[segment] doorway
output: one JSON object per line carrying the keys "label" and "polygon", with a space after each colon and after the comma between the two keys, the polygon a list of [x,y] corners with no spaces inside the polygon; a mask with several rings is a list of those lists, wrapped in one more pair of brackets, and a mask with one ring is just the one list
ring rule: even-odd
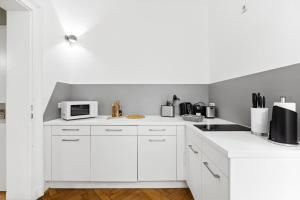
{"label": "doorway", "polygon": [[42,112],[41,103],[42,97],[41,93],[42,83],[41,46],[40,37],[40,9],[34,0],[0,0],[0,7],[6,10],[6,38],[7,42],[6,85],[6,171],[6,198],[10,199],[27,200],[36,199],[42,195],[44,191],[43,168],[43,147],[42,124]]}
{"label": "doorway", "polygon": [[6,11],[0,7],[0,200],[2,195],[3,197],[3,192],[6,191],[6,158],[6,125],[5,121],[6,99]]}

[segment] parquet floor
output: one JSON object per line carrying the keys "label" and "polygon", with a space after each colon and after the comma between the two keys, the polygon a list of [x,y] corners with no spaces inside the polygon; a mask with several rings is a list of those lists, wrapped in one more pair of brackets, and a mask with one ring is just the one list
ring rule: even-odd
{"label": "parquet floor", "polygon": [[189,189],[50,189],[44,197],[43,200],[193,200],[192,196]]}

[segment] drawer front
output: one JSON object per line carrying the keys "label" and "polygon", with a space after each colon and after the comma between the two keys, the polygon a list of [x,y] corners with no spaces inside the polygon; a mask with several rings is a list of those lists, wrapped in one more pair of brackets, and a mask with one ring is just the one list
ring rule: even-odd
{"label": "drawer front", "polygon": [[91,136],[91,181],[128,182],[137,182],[137,136]]}
{"label": "drawer front", "polygon": [[201,148],[198,150],[202,151],[202,139],[200,134],[196,132],[194,132],[191,128],[187,128],[187,136],[186,134],[187,141],[187,145],[197,145],[197,146]]}
{"label": "drawer front", "polygon": [[203,156],[202,161],[202,198],[200,199],[209,200],[229,200],[229,183],[228,179],[218,168],[212,161],[205,156]]}
{"label": "drawer front", "polygon": [[90,136],[52,136],[52,181],[90,181]]}
{"label": "drawer front", "polygon": [[91,129],[91,134],[94,135],[107,135],[105,136],[114,135],[137,135],[137,127],[135,126],[92,126]]}
{"label": "drawer front", "polygon": [[210,145],[205,142],[203,142],[202,145],[202,150],[203,152],[216,166],[218,168],[228,177],[229,173],[229,162],[227,158],[220,152]]}
{"label": "drawer front", "polygon": [[90,126],[52,126],[52,135],[83,135],[90,135]]}
{"label": "drawer front", "polygon": [[176,126],[139,126],[138,129],[138,134],[141,135],[166,135],[173,136],[177,135],[177,130]]}
{"label": "drawer front", "polygon": [[177,177],[176,176],[176,136],[139,136],[138,139],[138,181],[175,181]]}

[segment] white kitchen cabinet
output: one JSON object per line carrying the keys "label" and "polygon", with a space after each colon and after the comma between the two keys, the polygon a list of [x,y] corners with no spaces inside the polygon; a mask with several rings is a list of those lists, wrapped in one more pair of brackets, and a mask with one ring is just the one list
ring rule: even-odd
{"label": "white kitchen cabinet", "polygon": [[7,52],[6,47],[6,26],[1,25],[0,28],[0,103],[5,103],[6,101],[6,66],[7,68],[6,60],[6,56]]}
{"label": "white kitchen cabinet", "polygon": [[197,143],[193,136],[193,132],[189,129],[187,129],[188,133],[187,133],[186,154],[186,165],[187,183],[192,193],[195,200],[200,200],[202,199],[201,194],[202,196],[202,154],[200,146],[199,147],[200,143]]}
{"label": "white kitchen cabinet", "polygon": [[138,139],[138,181],[176,181],[176,136],[139,136]]}
{"label": "white kitchen cabinet", "polygon": [[90,136],[52,136],[52,181],[90,181]]}
{"label": "white kitchen cabinet", "polygon": [[0,122],[0,191],[5,191],[6,189],[6,124]]}
{"label": "white kitchen cabinet", "polygon": [[229,187],[228,178],[217,168],[215,164],[204,155],[203,154],[202,171],[202,191],[203,191],[202,195],[203,199],[208,200],[229,200]]}
{"label": "white kitchen cabinet", "polygon": [[199,147],[195,145],[189,145],[188,148],[188,156],[189,164],[188,162],[189,178],[189,186],[195,200],[199,200],[203,198],[201,198],[202,192],[202,155]]}
{"label": "white kitchen cabinet", "polygon": [[119,182],[130,182],[137,181],[137,136],[91,136],[91,180],[94,181]]}

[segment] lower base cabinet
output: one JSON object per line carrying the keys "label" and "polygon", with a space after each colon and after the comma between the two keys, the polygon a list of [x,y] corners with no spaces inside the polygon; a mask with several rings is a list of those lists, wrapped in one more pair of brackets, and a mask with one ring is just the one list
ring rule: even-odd
{"label": "lower base cabinet", "polygon": [[137,136],[91,136],[91,181],[121,182],[132,182],[137,181]]}
{"label": "lower base cabinet", "polygon": [[176,164],[176,136],[139,136],[138,139],[138,181],[174,181],[177,179],[176,174],[176,169],[177,171]]}
{"label": "lower base cabinet", "polygon": [[214,164],[205,156],[203,156],[202,177],[203,194],[203,199],[206,200],[229,200],[229,193],[228,180]]}
{"label": "lower base cabinet", "polygon": [[90,136],[52,136],[52,181],[85,181],[90,180]]}
{"label": "lower base cabinet", "polygon": [[202,161],[202,155],[199,147],[193,144],[189,144],[191,145],[188,145],[187,154],[187,163],[188,179],[187,181],[191,191],[195,200],[201,200],[202,190],[202,170],[201,172],[202,165],[201,167]]}

